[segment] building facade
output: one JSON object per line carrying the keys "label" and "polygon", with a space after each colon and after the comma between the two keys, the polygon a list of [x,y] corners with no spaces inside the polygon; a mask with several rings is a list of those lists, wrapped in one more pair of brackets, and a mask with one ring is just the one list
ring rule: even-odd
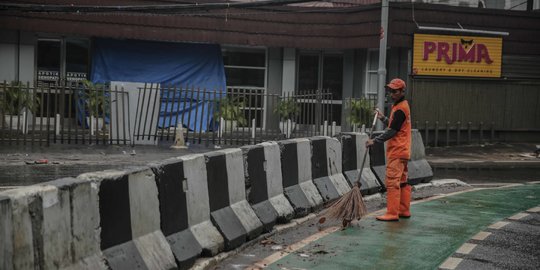
{"label": "building facade", "polygon": [[[345,102],[349,98],[377,95],[379,41],[382,35],[388,35],[387,78],[400,77],[408,81],[414,127],[432,132],[461,122],[463,129],[470,122],[474,131],[493,129],[500,140],[534,140],[540,133],[540,13],[533,11],[504,10],[509,6],[490,8],[490,1],[476,1],[474,5],[462,5],[455,1],[445,1],[450,4],[390,1],[388,29],[381,31],[381,3],[350,3],[333,6],[299,5],[246,6],[212,8],[202,5],[185,5],[151,6],[151,1],[108,1],[101,6],[93,6],[94,1],[82,1],[76,7],[59,0],[48,10],[39,5],[41,1],[31,1],[36,5],[19,5],[17,1],[0,5],[0,80],[29,82],[33,84],[91,79],[96,40],[138,40],[162,43],[215,44],[220,46],[227,87],[249,89],[282,96],[310,90],[322,90],[332,94],[328,102],[332,111],[332,119],[342,131],[350,130]],[[461,36],[497,37],[502,39],[500,77],[419,75],[412,70],[414,34]],[[262,113],[257,121],[258,125],[267,128],[275,122],[275,114],[264,102],[258,105]],[[118,8],[138,5],[147,5],[145,9],[128,10]],[[464,34],[459,29],[477,30]],[[499,36],[490,32],[505,33],[509,35]]]}

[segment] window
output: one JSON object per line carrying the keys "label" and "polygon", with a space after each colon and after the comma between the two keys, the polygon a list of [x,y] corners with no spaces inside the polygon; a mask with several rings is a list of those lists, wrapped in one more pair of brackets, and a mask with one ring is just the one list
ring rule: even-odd
{"label": "window", "polygon": [[[300,96],[306,93],[312,93],[318,90],[328,94],[322,96],[322,100],[319,100],[314,96],[302,98],[300,103],[301,113],[299,124],[308,124],[321,123],[326,120],[331,124],[335,120],[337,125],[341,125],[342,92],[343,88],[343,54],[339,52],[307,51],[300,51],[298,58],[298,67],[297,92]],[[312,117],[313,112],[321,112],[316,117]]]}
{"label": "window", "polygon": [[366,95],[370,95],[377,94],[378,75],[377,70],[378,72],[378,65],[379,51],[377,50],[368,50],[367,54],[366,69],[366,78],[365,91]]}
{"label": "window", "polygon": [[[89,40],[85,39],[63,38],[44,38],[38,39],[36,53],[37,72],[36,77],[39,85],[46,86],[51,86],[62,81],[75,82],[88,78],[89,64]],[[40,107],[36,113],[36,117],[54,117],[55,114],[60,114],[66,117],[74,117],[75,113],[75,106],[74,95],[69,91],[51,88],[37,93],[38,98],[41,100]]]}
{"label": "window", "polygon": [[256,126],[261,128],[264,124],[264,105],[265,103],[264,96],[266,88],[266,50],[261,48],[247,48],[227,47],[222,50],[226,78],[227,90],[227,96],[240,99],[244,101],[244,114],[247,121],[247,125],[251,125],[252,119],[256,119]]}

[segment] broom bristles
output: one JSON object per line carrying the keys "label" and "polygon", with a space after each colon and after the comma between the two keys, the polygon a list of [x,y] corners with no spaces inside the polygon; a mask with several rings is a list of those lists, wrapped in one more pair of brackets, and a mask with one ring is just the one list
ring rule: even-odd
{"label": "broom bristles", "polygon": [[330,205],[326,211],[326,215],[331,218],[338,219],[345,221],[351,221],[356,219],[360,220],[359,219],[364,216],[368,213],[367,209],[362,197],[360,189],[358,185],[354,185],[354,187],[331,205]]}

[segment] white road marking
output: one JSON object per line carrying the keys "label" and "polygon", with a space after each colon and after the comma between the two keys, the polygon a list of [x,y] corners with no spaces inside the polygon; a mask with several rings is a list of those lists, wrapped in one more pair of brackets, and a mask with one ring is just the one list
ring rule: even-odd
{"label": "white road marking", "polygon": [[457,253],[464,254],[468,254],[477,246],[476,244],[465,243],[455,252]]}
{"label": "white road marking", "polygon": [[511,222],[501,221],[496,223],[495,223],[489,226],[488,228],[493,229],[500,229],[505,226],[509,224]]}
{"label": "white road marking", "polygon": [[528,216],[530,215],[526,213],[519,213],[517,214],[512,216],[507,219],[514,220],[518,220]]}
{"label": "white road marking", "polygon": [[335,226],[333,227],[329,227],[324,230],[310,236],[300,241],[289,246],[285,249],[278,252],[274,253],[267,257],[257,262],[251,266],[246,268],[252,270],[265,268],[269,265],[290,254],[302,248],[310,243],[319,239],[327,235],[337,231],[342,228]]}
{"label": "white road marking", "polygon": [[439,268],[443,269],[447,269],[452,270],[456,268],[462,260],[461,258],[449,257],[446,261],[441,264]]}
{"label": "white road marking", "polygon": [[476,235],[471,238],[474,240],[483,240],[487,238],[487,237],[491,235],[491,233],[489,232],[485,232],[483,231],[476,234]]}

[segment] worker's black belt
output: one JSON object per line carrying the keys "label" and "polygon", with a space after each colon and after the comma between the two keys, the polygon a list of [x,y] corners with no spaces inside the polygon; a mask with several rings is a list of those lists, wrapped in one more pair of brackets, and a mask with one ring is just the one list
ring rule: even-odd
{"label": "worker's black belt", "polygon": [[400,187],[404,187],[411,184],[407,183],[409,182],[402,182],[404,183],[400,183]]}

